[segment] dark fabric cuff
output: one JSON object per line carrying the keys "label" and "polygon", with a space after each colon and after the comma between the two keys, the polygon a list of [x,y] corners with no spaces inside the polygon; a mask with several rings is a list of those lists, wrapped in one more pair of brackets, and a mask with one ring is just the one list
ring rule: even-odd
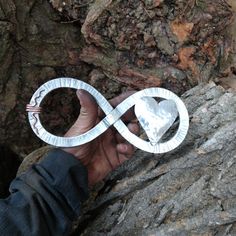
{"label": "dark fabric cuff", "polygon": [[81,203],[88,199],[89,194],[88,185],[88,176],[87,169],[83,166],[81,162],[72,155],[60,149],[54,149],[49,152],[45,158],[39,163],[32,167],[42,174],[47,180],[66,200],[69,205],[76,215],[79,215],[81,206]]}

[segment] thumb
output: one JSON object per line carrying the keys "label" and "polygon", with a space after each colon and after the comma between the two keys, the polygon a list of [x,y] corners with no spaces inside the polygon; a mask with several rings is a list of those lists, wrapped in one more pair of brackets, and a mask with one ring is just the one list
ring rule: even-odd
{"label": "thumb", "polygon": [[80,112],[80,114],[78,118],[74,124],[66,134],[65,136],[76,136],[80,134],[84,133],[88,131],[92,128],[93,128],[96,123],[97,118],[98,114],[98,109],[97,104],[93,97],[87,92],[84,90],[80,90],[77,90],[77,97],[79,98],[81,107]]}

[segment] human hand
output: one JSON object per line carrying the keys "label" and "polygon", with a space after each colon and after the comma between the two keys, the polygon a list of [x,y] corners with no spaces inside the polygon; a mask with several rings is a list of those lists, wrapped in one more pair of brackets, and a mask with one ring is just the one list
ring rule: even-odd
{"label": "human hand", "polygon": [[[81,161],[88,171],[88,175],[89,185],[91,186],[105,178],[109,173],[120,165],[125,161],[132,157],[134,151],[134,147],[125,140],[115,129],[111,127],[105,132],[97,138],[90,142],[77,147],[69,148],[65,148],[64,151],[72,154]],[[66,134],[65,136],[76,136],[82,134],[86,132],[95,126],[101,119],[102,115],[102,111],[98,107],[96,102],[90,94],[83,90],[78,90],[77,95],[80,101],[81,108],[80,110],[80,114],[77,120],[74,124]],[[128,127],[131,132],[135,134],[139,134],[139,125],[131,120],[135,118],[132,111],[128,111],[124,116],[123,120],[128,123]],[[126,98],[135,92],[126,92],[115,98],[110,100],[110,104],[114,107],[116,106]]]}

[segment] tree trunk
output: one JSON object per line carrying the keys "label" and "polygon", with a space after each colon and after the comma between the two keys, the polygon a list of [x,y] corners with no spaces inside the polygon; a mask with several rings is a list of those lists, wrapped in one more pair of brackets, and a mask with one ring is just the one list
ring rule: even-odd
{"label": "tree trunk", "polygon": [[[95,202],[86,209],[84,217],[80,219],[79,230],[83,235],[146,235],[182,235],[194,234],[225,235],[236,232],[234,224],[235,218],[234,162],[235,152],[235,94],[216,86],[213,82],[205,86],[201,85],[189,90],[200,82],[214,81],[232,87],[235,82],[236,66],[235,47],[233,43],[236,38],[235,32],[236,20],[232,10],[236,9],[234,0],[228,0],[232,7],[224,0],[135,0],[131,1],[119,0],[7,0],[0,0],[0,62],[0,146],[6,155],[1,155],[0,166],[0,192],[6,190],[6,184],[13,175],[7,175],[9,171],[15,172],[16,166],[10,171],[11,162],[7,155],[15,157],[13,151],[21,160],[30,152],[44,145],[33,133],[28,123],[25,107],[33,93],[42,83],[54,78],[64,76],[78,78],[89,83],[98,89],[108,99],[127,89],[141,89],[153,86],[165,87],[181,95],[188,90],[183,97],[191,115],[191,124],[188,137],[179,149],[164,155],[151,155],[138,151],[135,158],[113,173],[99,192],[94,191]],[[42,115],[43,125],[51,132],[62,135],[78,115],[79,104],[72,90],[62,90],[51,93],[44,102]]]}
{"label": "tree trunk", "polygon": [[[231,57],[230,40],[225,37],[226,28],[233,20],[232,10],[224,0],[197,0],[174,1],[170,0],[135,0],[131,1],[115,0],[98,0],[94,1],[78,0],[53,0],[49,1],[43,0],[22,0],[0,0],[0,24],[1,42],[0,59],[1,63],[0,74],[0,144],[6,146],[23,158],[30,152],[43,145],[33,134],[28,124],[25,107],[33,93],[41,84],[50,79],[61,76],[69,76],[78,78],[88,82],[97,88],[108,98],[113,96],[128,88],[141,89],[152,86],[162,86],[180,94],[201,81],[207,81],[226,71],[225,61]],[[43,122],[49,131],[62,135],[78,114],[78,102],[69,90],[62,93],[56,92],[50,95],[44,105]]]}
{"label": "tree trunk", "polygon": [[227,91],[213,83],[205,85],[200,85],[186,92],[182,97],[190,113],[190,128],[186,139],[181,146],[172,152],[161,155],[153,155],[138,151],[133,159],[127,162],[110,176],[104,184],[94,195],[85,210],[77,230],[84,236],[99,235],[156,235],[160,236],[175,235],[236,235],[236,125],[236,93],[232,91]]}

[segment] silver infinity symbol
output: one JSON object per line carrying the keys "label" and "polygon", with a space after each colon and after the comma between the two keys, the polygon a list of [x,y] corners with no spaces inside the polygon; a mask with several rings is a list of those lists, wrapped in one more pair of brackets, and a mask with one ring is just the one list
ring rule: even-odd
{"label": "silver infinity symbol", "polygon": [[[189,125],[189,118],[187,110],[184,104],[179,97],[170,91],[162,88],[149,88],[135,93],[122,102],[114,109],[105,98],[94,88],[90,85],[77,79],[69,78],[58,78],[49,81],[39,87],[32,97],[27,107],[29,122],[35,134],[43,141],[51,145],[61,147],[73,147],[81,145],[91,141],[103,133],[112,125],[116,128],[119,133],[129,142],[138,148],[151,153],[165,153],[175,148],[181,144],[187,133]],[[56,136],[48,132],[42,125],[40,121],[39,114],[41,110],[40,104],[46,95],[57,88],[68,88],[81,89],[85,90],[94,97],[98,105],[105,113],[106,117],[90,130],[83,134],[73,137],[62,137]],[[146,141],[133,134],[129,130],[120,118],[131,106],[135,106],[135,112],[139,121],[143,127],[145,129],[150,141]],[[172,125],[177,115],[179,115],[179,126],[177,131],[171,139],[162,143],[159,141],[162,136]],[[167,99],[158,104],[152,97],[160,97],[158,98]],[[152,113],[156,108],[156,116]],[[160,126],[166,128],[160,131]],[[164,125],[161,123],[167,119]],[[155,140],[155,135],[159,136]],[[139,111],[147,108],[148,110]],[[150,116],[152,119],[148,120]]]}

